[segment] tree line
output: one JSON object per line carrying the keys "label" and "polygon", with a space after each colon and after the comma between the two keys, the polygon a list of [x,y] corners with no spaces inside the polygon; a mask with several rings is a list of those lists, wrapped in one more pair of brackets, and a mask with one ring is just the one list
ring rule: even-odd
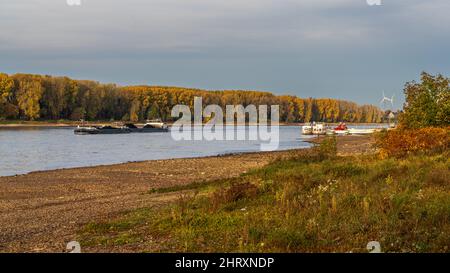
{"label": "tree line", "polygon": [[49,120],[78,120],[82,119],[89,120],[142,121],[148,119],[160,118],[166,121],[172,121],[171,110],[174,105],[181,104],[187,105],[192,109],[195,96],[202,96],[204,105],[215,104],[222,106],[225,110],[225,105],[280,105],[280,122],[308,122],[312,121],[335,122],[343,121],[348,122],[381,122],[384,113],[378,108],[372,105],[359,105],[353,102],[326,98],[301,98],[294,96],[277,96],[268,92],[235,90],[215,91],[207,91],[198,89],[174,87],[152,86],[129,86],[121,87],[114,84],[103,84],[93,81],[71,79],[67,77],[59,77],[25,74],[17,74],[11,75],[0,73],[0,119]]}

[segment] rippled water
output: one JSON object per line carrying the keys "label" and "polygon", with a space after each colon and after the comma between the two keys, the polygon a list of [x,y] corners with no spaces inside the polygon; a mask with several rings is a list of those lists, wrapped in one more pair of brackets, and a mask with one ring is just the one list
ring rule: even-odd
{"label": "rippled water", "polygon": [[[0,129],[0,176],[23,174],[33,171],[112,164],[133,161],[207,156],[232,153],[260,151],[260,142],[254,141],[173,141],[170,133],[157,133],[105,135],[74,135],[73,128],[21,128],[19,129]],[[280,130],[280,141],[279,150],[310,147],[300,137],[300,126],[282,126]]]}

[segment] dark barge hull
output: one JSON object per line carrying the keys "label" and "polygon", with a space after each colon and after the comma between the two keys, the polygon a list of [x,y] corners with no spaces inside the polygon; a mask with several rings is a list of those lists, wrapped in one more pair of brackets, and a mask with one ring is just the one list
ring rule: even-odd
{"label": "dark barge hull", "polygon": [[166,128],[128,128],[131,132],[132,133],[154,133],[163,132],[167,132],[170,131]]}
{"label": "dark barge hull", "polygon": [[74,130],[74,133],[78,135],[87,135],[106,134],[127,134],[132,132],[128,129],[116,128],[118,129],[101,129],[97,128],[93,129],[89,128],[90,129],[84,128],[78,128]]}
{"label": "dark barge hull", "polygon": [[167,128],[148,127],[140,128],[109,128],[89,127],[85,127],[83,128],[76,128],[74,131],[75,134],[80,135],[86,135],[107,134],[118,134],[139,133],[158,133],[167,132],[170,130]]}

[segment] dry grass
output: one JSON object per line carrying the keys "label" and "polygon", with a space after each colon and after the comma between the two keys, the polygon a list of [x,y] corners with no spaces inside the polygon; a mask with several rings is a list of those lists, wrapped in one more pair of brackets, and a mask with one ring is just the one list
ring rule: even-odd
{"label": "dry grass", "polygon": [[[366,245],[369,241],[379,241],[384,252],[449,252],[450,236],[450,159],[448,150],[430,154],[411,155],[401,158],[391,158],[381,159],[375,156],[335,157],[333,147],[320,149],[307,156],[295,157],[276,161],[268,166],[237,178],[223,180],[221,184],[206,185],[207,189],[196,186],[196,190],[205,194],[183,196],[177,203],[166,208],[125,215],[113,221],[85,229],[80,235],[81,242],[97,243],[107,248],[119,243],[124,244],[123,238],[131,239],[129,244],[134,244],[134,251],[193,252],[367,252]],[[142,242],[150,237],[157,243],[150,246]]]}

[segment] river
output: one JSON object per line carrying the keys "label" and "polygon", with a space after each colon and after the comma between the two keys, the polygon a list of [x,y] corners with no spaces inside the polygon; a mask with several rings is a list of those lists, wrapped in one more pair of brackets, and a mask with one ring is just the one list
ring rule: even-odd
{"label": "river", "polygon": [[[223,154],[260,151],[260,142],[256,141],[176,141],[172,139],[170,133],[141,133],[110,135],[77,135],[73,133],[74,128],[41,128],[37,127],[29,128],[0,128],[0,176],[8,176],[28,173],[34,171],[113,164],[136,161],[211,156]],[[299,126],[280,126],[280,135],[279,150],[310,147],[308,143],[304,141],[307,136],[301,137]]]}

